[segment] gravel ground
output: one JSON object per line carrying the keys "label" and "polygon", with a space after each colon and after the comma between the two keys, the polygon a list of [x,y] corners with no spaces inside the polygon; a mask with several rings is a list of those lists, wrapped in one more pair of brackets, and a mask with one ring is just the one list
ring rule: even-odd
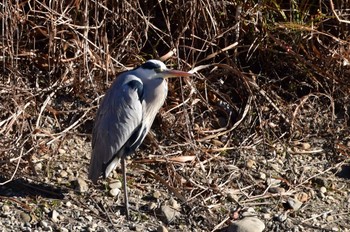
{"label": "gravel ground", "polygon": [[[284,231],[350,231],[350,188],[348,159],[329,161],[326,150],[320,146],[323,141],[315,141],[311,143],[296,143],[294,148],[288,152],[282,152],[280,144],[275,144],[266,155],[259,152],[259,146],[245,151],[234,161],[231,156],[236,153],[222,153],[222,157],[214,157],[201,167],[200,162],[161,162],[163,155],[157,154],[151,145],[143,145],[134,162],[129,163],[128,182],[132,212],[132,220],[128,223],[123,214],[123,199],[120,188],[120,170],[116,171],[110,179],[101,181],[95,187],[86,179],[90,152],[90,143],[88,137],[75,135],[65,139],[55,155],[47,154],[39,157],[33,157],[33,167],[38,175],[30,178],[18,178],[9,184],[0,186],[0,231],[185,231],[243,231],[239,224],[252,224],[251,219],[257,220],[262,226],[255,231]],[[146,162],[146,153],[153,154],[152,159],[159,162]],[[168,168],[168,174],[174,173],[173,179],[165,174]],[[175,181],[179,176],[183,178]]]}

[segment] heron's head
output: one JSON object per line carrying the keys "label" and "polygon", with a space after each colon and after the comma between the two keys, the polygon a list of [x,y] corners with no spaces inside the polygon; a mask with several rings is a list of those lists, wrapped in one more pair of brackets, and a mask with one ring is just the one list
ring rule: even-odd
{"label": "heron's head", "polygon": [[179,77],[182,76],[190,76],[193,74],[186,72],[177,70],[169,69],[168,69],[164,63],[158,60],[153,60],[153,59],[147,61],[136,69],[137,72],[139,72],[139,77],[142,78],[152,79],[161,78]]}

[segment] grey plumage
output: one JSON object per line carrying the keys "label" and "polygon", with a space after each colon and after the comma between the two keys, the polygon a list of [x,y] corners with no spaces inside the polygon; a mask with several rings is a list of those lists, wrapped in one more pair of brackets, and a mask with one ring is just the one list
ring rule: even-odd
{"label": "grey plumage", "polygon": [[[190,76],[190,73],[174,70],[167,69],[163,62],[156,60],[150,60],[137,68],[120,74],[106,93],[101,103],[97,113],[94,125],[92,137],[92,153],[89,172],[89,179],[96,183],[101,174],[106,178],[115,167],[119,164],[120,160],[125,163],[125,158],[133,153],[140,145],[149,131],[156,115],[166,98],[168,89],[165,78],[179,76]],[[127,199],[126,188],[124,190],[126,201]],[[123,167],[124,172],[123,176],[125,179],[125,165]],[[128,217],[127,202],[126,202],[126,213]],[[123,181],[126,187],[126,180]]]}

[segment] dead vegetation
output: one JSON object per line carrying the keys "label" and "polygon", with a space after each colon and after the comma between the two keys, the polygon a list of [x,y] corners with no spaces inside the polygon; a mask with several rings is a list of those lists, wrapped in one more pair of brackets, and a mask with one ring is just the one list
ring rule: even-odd
{"label": "dead vegetation", "polygon": [[[51,169],[38,173],[32,167],[39,161],[50,167],[52,158],[59,159],[58,149],[74,135],[89,140],[94,117],[99,101],[117,73],[142,63],[145,59],[154,58],[165,60],[168,65],[187,70],[193,69],[197,73],[195,78],[172,80],[169,84],[169,96],[154,125],[158,148],[145,147],[134,164],[149,164],[146,168],[154,180],[155,188],[166,189],[180,200],[187,199],[187,221],[191,226],[205,230],[221,229],[227,222],[232,211],[238,208],[276,204],[285,196],[307,193],[309,203],[313,197],[309,190],[316,186],[314,180],[321,176],[332,179],[349,161],[350,52],[350,1],[344,1],[236,1],[89,1],[1,1],[0,76],[0,153],[1,173],[8,181],[19,176],[41,181],[50,176]],[[282,180],[283,193],[270,193],[269,177]],[[85,155],[80,176],[84,177],[88,163]],[[309,220],[295,216],[295,221],[306,224]],[[343,228],[349,221],[340,221],[337,225]],[[258,177],[260,172],[266,174],[267,179]],[[235,196],[232,204],[226,199]],[[350,183],[342,178],[338,183]],[[308,164],[310,169],[301,169]]]}

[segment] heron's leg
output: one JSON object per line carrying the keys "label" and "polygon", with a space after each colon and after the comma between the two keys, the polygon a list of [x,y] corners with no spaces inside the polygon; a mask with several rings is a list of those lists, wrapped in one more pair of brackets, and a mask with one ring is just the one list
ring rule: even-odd
{"label": "heron's leg", "polygon": [[127,220],[129,220],[129,208],[128,195],[127,188],[126,171],[126,157],[123,156],[121,159],[122,168],[123,180],[123,185],[124,197],[125,211]]}

